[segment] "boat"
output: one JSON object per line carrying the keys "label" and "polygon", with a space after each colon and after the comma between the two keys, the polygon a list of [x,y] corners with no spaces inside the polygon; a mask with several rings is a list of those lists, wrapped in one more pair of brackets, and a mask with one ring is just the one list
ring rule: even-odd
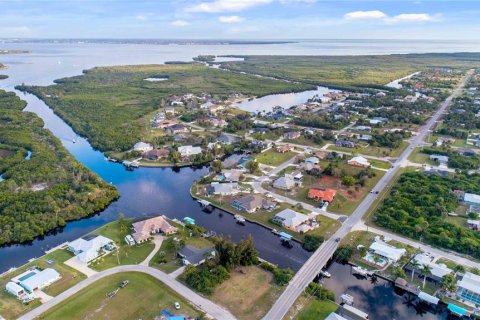
{"label": "boat", "polygon": [[74,143],[76,143],[76,139],[74,137],[72,141]]}
{"label": "boat", "polygon": [[321,270],[320,273],[323,277],[330,278],[331,276],[331,274],[325,270]]}
{"label": "boat", "polygon": [[236,214],[234,217],[237,222],[237,223],[242,224],[244,224],[246,220],[245,219],[243,216]]}
{"label": "boat", "polygon": [[284,246],[290,249],[293,248],[293,244],[290,241],[283,238],[281,238],[281,242],[282,246]]}
{"label": "boat", "polygon": [[278,234],[278,230],[274,228],[274,229],[271,230],[272,233],[277,235]]}
{"label": "boat", "polygon": [[340,297],[343,304],[350,305],[350,306],[354,304],[354,297],[348,294],[345,293],[340,296],[342,297]]}
{"label": "boat", "polygon": [[353,266],[352,269],[354,274],[358,274],[362,276],[363,276],[367,277],[365,276],[369,275],[369,271],[367,269],[357,266]]}
{"label": "boat", "polygon": [[184,217],[183,220],[186,224],[196,225],[195,224],[195,219],[188,217]]}

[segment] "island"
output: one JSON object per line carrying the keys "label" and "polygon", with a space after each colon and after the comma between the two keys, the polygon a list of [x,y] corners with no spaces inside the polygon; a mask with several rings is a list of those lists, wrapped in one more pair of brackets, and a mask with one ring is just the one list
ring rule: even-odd
{"label": "island", "polygon": [[26,102],[17,97],[14,93],[0,92],[0,244],[17,243],[29,241],[58,227],[65,225],[66,221],[82,218],[102,210],[120,195],[115,188],[103,181],[74,158],[62,145],[59,139],[54,136],[51,132],[43,127],[43,122],[36,114],[29,112],[23,112]]}

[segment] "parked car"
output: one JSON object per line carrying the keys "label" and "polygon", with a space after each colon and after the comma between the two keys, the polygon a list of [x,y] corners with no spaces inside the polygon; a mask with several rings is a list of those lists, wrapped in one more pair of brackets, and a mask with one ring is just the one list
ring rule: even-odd
{"label": "parked car", "polygon": [[120,288],[123,288],[128,285],[129,281],[127,280],[123,280],[120,284]]}

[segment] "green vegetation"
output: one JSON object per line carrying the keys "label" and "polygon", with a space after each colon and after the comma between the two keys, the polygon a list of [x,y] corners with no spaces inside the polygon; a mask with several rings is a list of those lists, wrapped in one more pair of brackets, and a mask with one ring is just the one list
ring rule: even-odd
{"label": "green vegetation", "polygon": [[271,166],[277,166],[285,162],[297,154],[295,152],[291,152],[281,153],[277,152],[274,150],[268,150],[266,151],[261,153],[256,156],[256,159],[259,163]]}
{"label": "green vegetation", "polygon": [[43,121],[33,113],[22,111],[26,103],[18,98],[15,94],[0,91],[0,172],[5,180],[0,182],[0,244],[29,241],[59,226],[65,225],[66,221],[81,218],[102,210],[111,202],[120,196],[114,187],[106,183],[80,163],[74,159],[51,132],[43,127]]}
{"label": "green vegetation", "polygon": [[[104,151],[126,151],[150,132],[150,120],[143,117],[165,105],[165,100],[174,95],[209,93],[216,98],[223,99],[234,92],[250,96],[258,96],[311,89],[310,85],[286,83],[281,81],[260,78],[250,75],[233,73],[211,68],[201,64],[184,64],[125,66],[96,68],[86,71],[84,75],[56,80],[56,85],[46,87],[32,86],[19,86],[18,89],[35,94],[42,99],[79,134],[86,137],[94,147]],[[150,82],[143,80],[152,77],[168,78],[167,81]]]}
{"label": "green vegetation", "polygon": [[373,219],[376,224],[406,236],[424,241],[430,244],[470,255],[480,258],[480,234],[476,232],[452,223],[445,218],[447,213],[455,211],[459,204],[457,196],[451,191],[459,189],[474,193],[480,193],[480,175],[476,174],[472,175],[458,174],[453,177],[442,177],[434,175],[428,176],[422,173],[413,172],[403,174],[393,188],[390,194],[378,208]]}
{"label": "green vegetation", "polygon": [[[89,286],[65,301],[47,311],[39,318],[44,320],[55,319],[84,319],[88,318],[103,319],[152,319],[160,313],[164,309],[177,313],[174,307],[174,302],[179,302],[181,306],[180,313],[186,315],[194,317],[200,316],[200,312],[196,310],[184,299],[167,287],[157,279],[145,274],[133,272],[119,273],[102,279]],[[106,297],[107,294],[117,289],[122,280],[129,280],[129,284],[125,287],[119,290],[117,294],[111,298]]]}
{"label": "green vegetation", "polygon": [[307,234],[304,239],[304,241],[302,244],[302,246],[305,250],[310,251],[314,251],[324,242],[324,238],[320,236],[309,235]]}
{"label": "green vegetation", "polygon": [[354,88],[369,86],[383,86],[389,82],[420,70],[426,70],[432,66],[444,66],[470,68],[480,65],[480,53],[459,53],[457,54],[410,54],[402,55],[396,54],[392,55],[344,56],[243,56],[245,61],[226,62],[222,63],[222,67],[232,70],[258,74],[320,85],[326,85],[331,87]]}
{"label": "green vegetation", "polygon": [[480,165],[480,156],[477,155],[468,157],[460,154],[455,150],[448,148],[437,148],[425,147],[421,149],[421,152],[427,155],[431,155],[434,154],[448,156],[448,167],[452,168],[457,169],[465,170],[478,169]]}
{"label": "green vegetation", "polygon": [[327,318],[329,314],[337,310],[338,306],[333,301],[325,300],[311,299],[306,301],[304,306],[298,315],[295,319],[298,320],[322,320]]}
{"label": "green vegetation", "polygon": [[289,268],[284,268],[282,269],[265,261],[260,263],[260,267],[268,271],[272,272],[274,276],[274,280],[277,285],[282,286],[286,285],[293,277],[294,275],[294,271]]}
{"label": "green vegetation", "polygon": [[[87,277],[84,274],[67,266],[63,262],[73,257],[71,253],[65,249],[58,249],[29,263],[6,275],[0,279],[0,287],[5,288],[6,283],[12,278],[24,272],[29,268],[36,267],[41,269],[52,268],[59,272],[62,278],[42,290],[48,295],[55,296],[66,290]],[[0,314],[7,319],[16,319],[20,315],[38,306],[41,302],[37,299],[27,304],[24,304],[13,296],[4,290],[0,290]],[[47,260],[52,261],[52,264],[48,264]]]}

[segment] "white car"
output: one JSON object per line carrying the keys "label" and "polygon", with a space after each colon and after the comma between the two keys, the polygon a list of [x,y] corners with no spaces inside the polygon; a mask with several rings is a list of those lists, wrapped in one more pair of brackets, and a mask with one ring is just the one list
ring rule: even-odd
{"label": "white car", "polygon": [[179,302],[175,302],[174,305],[175,309],[178,310],[180,309],[180,305]]}

